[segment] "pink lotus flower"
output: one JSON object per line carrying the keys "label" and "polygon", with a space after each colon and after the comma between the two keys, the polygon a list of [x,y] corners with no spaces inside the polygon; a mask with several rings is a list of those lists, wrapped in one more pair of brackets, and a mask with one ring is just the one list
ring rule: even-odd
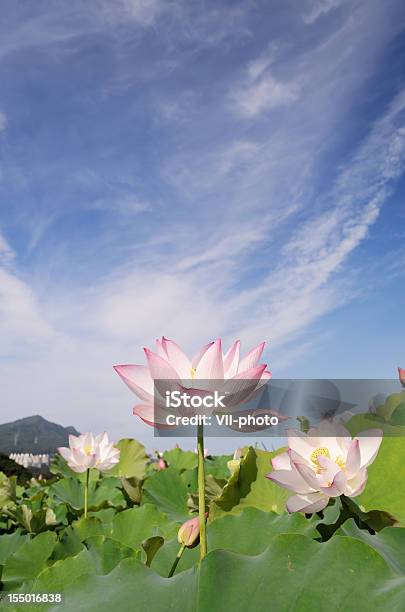
{"label": "pink lotus flower", "polygon": [[167,413],[163,400],[159,403],[156,398],[154,381],[159,380],[170,381],[171,389],[190,392],[202,395],[210,391],[210,380],[213,387],[217,388],[217,380],[224,381],[222,389],[230,389],[228,407],[245,401],[271,378],[271,373],[266,370],[266,364],[259,364],[265,342],[253,348],[244,358],[240,359],[240,340],[236,341],[224,355],[222,351],[222,343],[220,339],[206,345],[190,360],[176,342],[163,337],[156,341],[156,351],[144,349],[148,365],[118,365],[113,367],[125,383],[142,401],[132,411],[150,426],[167,427],[166,419]]}
{"label": "pink lotus flower", "polygon": [[91,433],[87,433],[77,436],[69,435],[69,448],[63,447],[58,448],[58,451],[67,462],[68,466],[74,471],[80,473],[92,468],[96,468],[102,471],[107,471],[113,468],[119,462],[120,450],[116,448],[109,442],[107,432],[95,436]]}
{"label": "pink lotus flower", "polygon": [[[273,471],[268,474],[267,478],[285,488],[297,493],[288,499],[286,506],[289,512],[315,513],[326,507],[330,498],[345,495],[349,497],[355,497],[363,491],[367,480],[367,466],[371,464],[377,455],[382,439],[382,431],[377,429],[363,432],[361,436],[352,439],[348,431],[342,426],[333,425],[329,422],[324,422],[317,428],[311,428],[307,434],[293,430],[287,430],[289,450],[272,459]],[[328,434],[337,432],[338,426],[340,436],[336,437]]]}
{"label": "pink lotus flower", "polygon": [[402,368],[398,367],[399,380],[402,386],[405,387],[405,369],[400,369]]}

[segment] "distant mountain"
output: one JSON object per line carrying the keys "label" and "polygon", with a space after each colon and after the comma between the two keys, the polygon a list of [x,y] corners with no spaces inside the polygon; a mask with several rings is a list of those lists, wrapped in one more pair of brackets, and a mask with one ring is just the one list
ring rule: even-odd
{"label": "distant mountain", "polygon": [[54,453],[58,447],[68,445],[68,434],[79,435],[75,428],[70,426],[66,427],[50,422],[38,415],[36,415],[0,425],[0,453],[9,454],[13,452],[32,452],[33,454],[46,453]]}

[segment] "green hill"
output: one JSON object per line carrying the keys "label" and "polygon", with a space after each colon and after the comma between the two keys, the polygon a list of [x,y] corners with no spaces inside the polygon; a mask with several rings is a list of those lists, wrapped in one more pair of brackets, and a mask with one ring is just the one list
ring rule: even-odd
{"label": "green hill", "polygon": [[68,445],[68,434],[79,435],[74,427],[65,427],[48,421],[39,415],[36,415],[0,425],[0,453],[9,454],[13,452],[30,452],[34,454],[45,453],[54,453],[58,447]]}

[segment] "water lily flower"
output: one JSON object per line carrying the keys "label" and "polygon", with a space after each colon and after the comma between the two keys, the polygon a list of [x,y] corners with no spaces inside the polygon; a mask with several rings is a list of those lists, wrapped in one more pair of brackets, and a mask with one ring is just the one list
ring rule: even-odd
{"label": "water lily flower", "polygon": [[159,404],[159,398],[155,388],[155,381],[163,380],[173,390],[193,392],[193,394],[204,393],[218,387],[218,381],[224,381],[222,389],[228,389],[227,408],[245,401],[271,378],[271,373],[266,370],[267,365],[259,363],[264,347],[264,342],[255,347],[244,357],[240,358],[240,340],[235,341],[227,352],[223,354],[221,338],[202,347],[193,358],[189,359],[176,342],[163,336],[160,340],[156,340],[156,351],[144,348],[147,365],[117,365],[113,367],[121,378],[142,402],[134,407],[133,412],[149,425],[159,427],[167,427],[166,417],[168,413],[163,401]]}
{"label": "water lily flower", "polygon": [[402,386],[405,387],[405,369],[398,367],[398,369],[399,379]]}
{"label": "water lily flower", "polygon": [[367,479],[367,468],[376,458],[382,439],[382,431],[378,429],[365,431],[362,435],[352,439],[348,431],[341,425],[324,422],[317,428],[311,428],[307,434],[294,430],[287,430],[289,449],[272,459],[273,471],[267,474],[267,478],[296,494],[288,499],[286,506],[289,512],[315,513],[325,508],[330,498],[342,495],[354,498],[364,490]]}
{"label": "water lily flower", "polygon": [[[198,541],[200,534],[200,527],[199,518],[200,517],[196,516],[188,520],[182,524],[178,532],[178,542],[184,546],[188,547],[192,547]],[[207,518],[208,514],[206,512],[205,517]]]}
{"label": "water lily flower", "polygon": [[69,435],[69,448],[65,447],[58,448],[58,451],[67,462],[68,466],[74,471],[80,473],[92,468],[96,468],[102,471],[107,471],[113,468],[119,462],[120,450],[116,448],[109,442],[107,433],[105,432],[95,436],[91,433],[87,433],[77,436]]}

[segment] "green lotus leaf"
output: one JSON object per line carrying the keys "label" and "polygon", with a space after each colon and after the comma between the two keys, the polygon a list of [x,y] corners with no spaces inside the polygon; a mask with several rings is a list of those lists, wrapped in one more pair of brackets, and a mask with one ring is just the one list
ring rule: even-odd
{"label": "green lotus leaf", "polygon": [[405,592],[405,580],[399,578],[376,551],[362,542],[349,538],[333,538],[329,542],[321,544],[302,535],[284,534],[275,537],[267,550],[257,557],[241,557],[227,551],[214,551],[202,565],[199,578],[198,610],[217,612],[221,610],[265,610],[270,608],[279,612],[295,610],[302,612],[317,610],[344,610],[348,612],[358,612],[362,602],[367,602],[367,611],[402,610]]}
{"label": "green lotus leaf", "polygon": [[105,535],[114,540],[124,545],[136,550],[141,548],[142,542],[150,537],[155,536],[165,535],[167,526],[167,519],[154,505],[146,504],[139,507],[126,510],[116,515],[112,522],[108,527]]}
{"label": "green lotus leaf", "polygon": [[79,533],[70,526],[61,532],[61,533],[50,558],[50,561],[54,562],[60,560],[76,555],[83,550],[83,546],[81,538],[79,537]]}
{"label": "green lotus leaf", "polygon": [[251,506],[262,510],[280,513],[285,511],[285,502],[291,494],[265,477],[272,469],[271,459],[281,451],[269,452],[249,447],[241,460],[239,469],[234,472],[224,489],[220,497],[214,500],[210,507],[210,521],[214,520],[228,512],[237,513],[241,512],[243,508]]}
{"label": "green lotus leaf", "polygon": [[184,451],[179,448],[175,448],[170,450],[163,453],[163,457],[168,464],[168,466],[178,470],[187,470],[192,469],[196,467],[198,463],[198,459],[197,454],[191,451]]}
{"label": "green lotus leaf", "polygon": [[142,559],[149,568],[155,556],[160,549],[164,543],[164,539],[160,536],[152,536],[144,541],[142,544],[142,548],[143,552]]}
{"label": "green lotus leaf", "polygon": [[222,455],[220,456],[208,456],[205,461],[205,471],[206,475],[212,475],[216,479],[221,479],[228,480],[230,476],[230,471],[228,467],[228,461],[232,460],[232,455]]}
{"label": "green lotus leaf", "polygon": [[99,519],[104,523],[110,523],[113,519],[114,517],[121,508],[105,508],[95,511],[89,511],[88,514],[89,517],[93,517]]}
{"label": "green lotus leaf", "polygon": [[30,540],[28,534],[23,534],[19,529],[10,534],[5,534],[0,536],[0,565],[4,565],[9,557],[15,553],[22,545]]}
{"label": "green lotus leaf", "polygon": [[139,480],[143,480],[146,473],[146,467],[149,461],[145,448],[141,443],[134,439],[122,439],[114,446],[120,450],[120,461],[115,467],[107,472],[106,475],[110,476],[114,476],[122,478],[136,478]]}
{"label": "green lotus leaf", "polygon": [[[219,549],[225,549],[237,553],[249,555],[256,555],[264,551],[275,536],[284,533],[297,533],[306,535],[310,537],[315,537],[319,535],[316,529],[319,518],[315,516],[309,520],[299,513],[291,514],[286,513],[278,514],[273,512],[267,513],[252,507],[246,507],[237,515],[230,514],[222,516],[207,526],[207,539],[208,551]],[[179,548],[179,545],[176,538],[164,544],[152,563],[152,568],[163,576],[167,576]],[[177,567],[176,573],[192,567],[199,560],[199,553],[197,549],[185,550]]]}
{"label": "green lotus leaf", "polygon": [[377,407],[375,411],[377,415],[383,417],[387,421],[391,421],[393,415],[399,407],[405,403],[405,391],[400,392],[389,395],[383,404]]}
{"label": "green lotus leaf", "polygon": [[133,557],[140,558],[141,552],[140,550],[135,550],[129,546],[125,546],[116,541],[105,536],[93,536],[84,541],[96,573],[99,574],[108,574],[123,558]]}
{"label": "green lotus leaf", "polygon": [[[368,479],[364,492],[359,496],[355,498],[356,502],[365,513],[374,510],[380,510],[389,513],[397,522],[399,526],[405,526],[405,497],[403,479],[403,471],[405,463],[405,446],[403,437],[395,436],[386,436],[383,440],[376,458],[374,462],[367,468],[368,472]],[[355,422],[352,419],[349,423],[350,430],[353,436],[359,432],[353,430]]]}
{"label": "green lotus leaf", "polygon": [[121,480],[122,486],[128,496],[130,500],[137,504],[140,504],[142,497],[142,492],[143,480],[140,480],[134,477],[129,478],[122,478]]}
{"label": "green lotus leaf", "polygon": [[[119,487],[120,485],[120,480],[113,477],[104,477],[97,481],[90,481],[89,486],[88,505],[89,509],[96,509],[105,506],[110,506],[125,507],[126,503],[122,492]],[[83,510],[84,506],[84,492],[85,486],[83,482],[72,478],[64,478],[52,484],[49,489],[50,494],[68,505],[75,510]]]}
{"label": "green lotus leaf", "polygon": [[101,479],[96,485],[90,486],[89,491],[89,508],[99,508],[106,505],[116,508],[123,508],[127,505],[123,494],[119,487],[121,484],[120,479],[108,476]]}
{"label": "green lotus leaf", "polygon": [[189,513],[187,503],[189,488],[179,471],[172,467],[156,472],[145,481],[143,488],[143,493],[142,502],[154,504],[160,510],[176,521],[183,521],[189,518]]}
{"label": "green lotus leaf", "polygon": [[86,574],[63,589],[66,609],[89,612],[110,609],[136,610],[140,612],[163,612],[180,609],[186,612],[222,612],[226,610],[275,610],[279,612],[325,610],[344,610],[348,612],[357,612],[364,601],[371,612],[403,611],[405,580],[393,571],[378,552],[366,544],[350,537],[335,537],[323,545],[300,534],[283,534],[275,537],[264,552],[256,556],[247,556],[223,550],[212,551],[199,566],[183,572],[170,579],[162,577],[135,559],[125,559],[108,575]]}
{"label": "green lotus leaf", "polygon": [[16,500],[16,493],[17,481],[16,476],[8,477],[0,471],[0,508],[4,508],[12,506]]}
{"label": "green lotus leaf", "polygon": [[35,578],[44,568],[56,544],[56,535],[52,532],[48,531],[40,534],[20,546],[13,555],[9,557],[4,567],[1,580],[5,583],[16,583],[21,582]]}
{"label": "green lotus leaf", "polygon": [[387,527],[378,533],[373,535],[364,529],[359,529],[353,519],[349,519],[338,529],[337,534],[358,539],[364,542],[379,552],[384,558],[389,566],[395,571],[400,574],[405,575],[405,528],[395,527]]}
{"label": "green lotus leaf", "polygon": [[100,518],[96,517],[81,517],[80,519],[72,522],[72,528],[75,533],[81,542],[88,538],[94,536],[104,535],[109,527],[109,525],[104,523]]}
{"label": "green lotus leaf", "polygon": [[[95,573],[95,567],[91,555],[86,548],[82,548],[84,549],[74,556],[69,557],[63,560],[56,561],[53,565],[44,568],[32,583],[23,591],[34,593],[61,593],[63,596],[66,589],[79,578]],[[35,604],[32,608],[36,612],[41,612],[44,610],[49,610],[50,606],[48,605]]]}

